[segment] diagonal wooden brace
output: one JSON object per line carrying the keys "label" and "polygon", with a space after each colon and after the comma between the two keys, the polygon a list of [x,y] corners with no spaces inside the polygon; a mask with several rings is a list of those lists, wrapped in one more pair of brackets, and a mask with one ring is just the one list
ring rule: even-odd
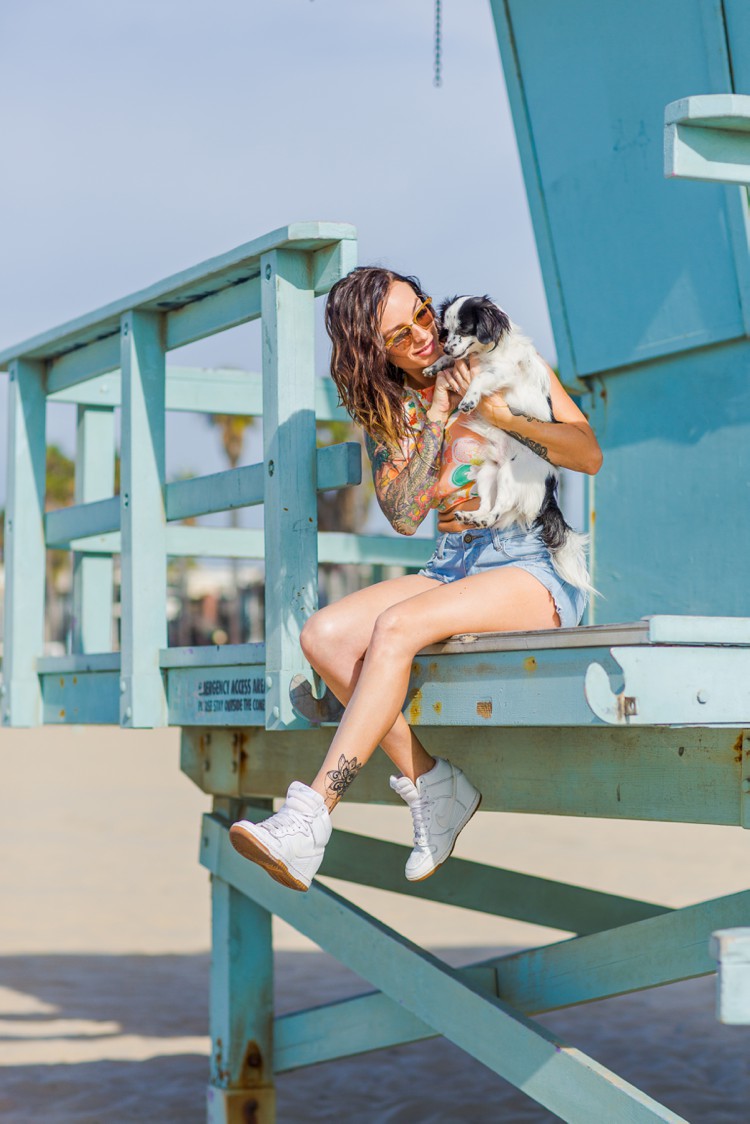
{"label": "diagonal wooden brace", "polygon": [[479,988],[434,957],[332,891],[315,883],[304,896],[279,886],[258,867],[246,861],[232,849],[225,824],[213,816],[204,816],[201,861],[210,871],[285,920],[419,1018],[561,1118],[581,1124],[626,1124],[657,1121],[684,1122],[681,1118],[582,1053],[570,1047],[502,1001],[482,993]]}

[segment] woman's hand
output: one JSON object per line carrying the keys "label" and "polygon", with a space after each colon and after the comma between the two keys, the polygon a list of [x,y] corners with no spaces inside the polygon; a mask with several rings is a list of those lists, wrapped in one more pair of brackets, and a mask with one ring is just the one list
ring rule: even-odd
{"label": "woman's hand", "polygon": [[[438,373],[436,377],[435,390],[431,409],[428,416],[433,412],[443,421],[454,411],[465,395],[474,376],[477,372],[480,359],[479,355],[472,355],[467,359],[457,359],[452,367]],[[433,420],[438,420],[436,416]]]}

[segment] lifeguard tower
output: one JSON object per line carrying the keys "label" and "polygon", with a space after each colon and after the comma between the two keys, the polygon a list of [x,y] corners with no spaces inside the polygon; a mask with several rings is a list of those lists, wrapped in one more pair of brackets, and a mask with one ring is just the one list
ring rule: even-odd
{"label": "lifeguard tower", "polygon": [[[227,825],[238,816],[264,817],[292,779],[311,773],[333,736],[327,699],[316,700],[298,641],[301,625],[316,606],[318,561],[422,564],[425,543],[317,531],[316,492],[358,484],[362,467],[357,445],[316,449],[315,418],[337,416],[330,386],[314,377],[314,300],[355,264],[355,232],[346,225],[306,223],[275,232],[0,354],[11,376],[3,724],[79,723],[182,727],[182,769],[215,800],[201,830],[201,861],[213,875],[212,1052],[208,1115],[213,1124],[274,1121],[274,1073],[441,1033],[563,1119],[594,1124],[682,1119],[534,1022],[540,1012],[713,972],[712,933],[749,924],[750,891],[677,910],[455,859],[425,884],[403,881],[403,850],[378,840],[335,832],[321,874],[561,929],[573,937],[455,971],[317,881],[306,896],[284,889],[231,850]],[[750,422],[750,267],[747,238],[748,98],[731,97],[750,87],[750,9],[739,0],[560,5],[551,0],[492,0],[564,382],[579,396],[605,450],[605,467],[586,499],[597,586],[605,593],[590,624],[577,630],[454,637],[418,654],[404,711],[414,726],[429,727],[429,745],[470,769],[490,810],[749,826],[750,816],[750,601],[742,565],[749,543],[747,437]],[[266,559],[266,643],[174,649],[165,642],[166,559],[184,554]],[[216,410],[264,416],[263,462],[194,480],[165,482],[164,420],[166,409]],[[378,990],[325,1007],[273,1018],[271,914],[281,916],[371,983]],[[215,380],[166,365],[167,351],[258,317],[263,327],[263,374],[224,373]],[[77,403],[76,505],[44,512],[45,406],[48,400]],[[70,655],[43,657],[45,549],[73,551],[76,626]],[[720,1011],[727,1021],[750,1021],[744,936],[731,932],[713,943],[734,985],[723,989]],[[265,531],[186,526],[187,517],[263,503]],[[390,800],[384,762],[372,761],[347,799],[373,803]],[[113,555],[122,568],[122,650],[109,651]],[[667,105],[669,173],[732,181],[734,186],[669,182],[661,167],[664,114]],[[122,409],[121,489],[115,496],[113,408]]]}

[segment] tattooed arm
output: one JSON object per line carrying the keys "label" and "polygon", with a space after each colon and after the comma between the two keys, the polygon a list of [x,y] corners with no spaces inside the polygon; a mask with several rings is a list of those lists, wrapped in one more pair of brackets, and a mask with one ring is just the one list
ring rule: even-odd
{"label": "tattooed arm", "polygon": [[431,509],[436,495],[440,469],[440,459],[445,422],[428,420],[423,428],[409,444],[408,454],[390,449],[383,443],[378,443],[366,434],[366,446],[371,462],[376,493],[380,507],[395,530],[404,535],[412,535]]}

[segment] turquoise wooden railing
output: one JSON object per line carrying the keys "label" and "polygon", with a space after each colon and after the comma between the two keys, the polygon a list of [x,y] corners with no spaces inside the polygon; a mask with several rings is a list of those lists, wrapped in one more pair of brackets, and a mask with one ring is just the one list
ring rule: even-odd
{"label": "turquoise wooden railing", "polygon": [[[315,420],[343,417],[331,381],[316,378],[314,354],[314,300],[355,264],[355,230],[346,224],[307,223],[288,226],[0,353],[10,378],[5,625],[2,721],[5,726],[29,726],[44,722],[118,722],[127,727],[155,727],[169,722],[165,668],[189,663],[191,655],[166,649],[166,558],[183,555],[265,559],[267,642],[255,661],[263,688],[265,721],[271,729],[296,724],[287,693],[290,675],[309,671],[299,649],[300,626],[317,606],[318,561],[420,565],[429,551],[426,542],[316,531],[316,491],[356,484],[361,478],[361,448],[352,442],[316,450]],[[170,484],[165,479],[165,414],[168,409],[264,415],[264,462]],[[263,322],[262,374],[233,371],[199,371],[165,365],[168,351],[257,318]],[[76,404],[77,432],[74,506],[45,513],[46,401]],[[73,554],[73,652],[65,657],[44,656],[45,551],[54,546]],[[264,531],[183,525],[185,518],[263,503]],[[110,652],[114,554],[121,557],[121,652]],[[122,409],[120,495],[114,495],[115,407]]]}

